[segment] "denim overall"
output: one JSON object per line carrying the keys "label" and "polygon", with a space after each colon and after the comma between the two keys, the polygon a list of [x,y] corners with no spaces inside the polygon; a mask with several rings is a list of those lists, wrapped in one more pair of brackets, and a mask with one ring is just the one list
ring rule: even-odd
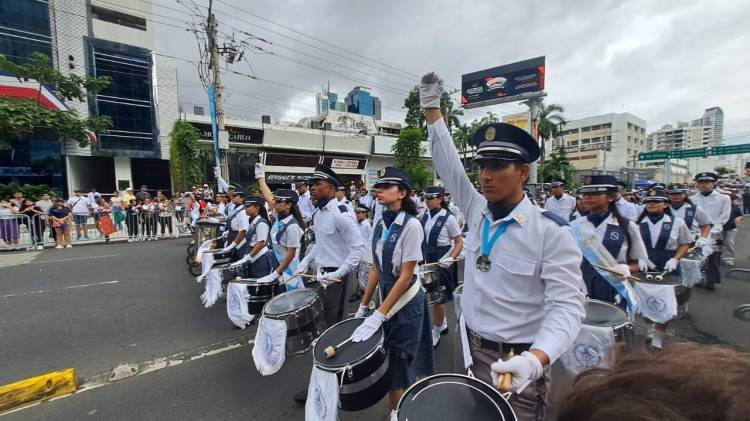
{"label": "denim overall", "polygon": [[[426,237],[422,246],[425,263],[432,263],[437,262],[451,250],[451,245],[443,246],[438,246],[437,243],[440,233],[444,227],[448,219],[453,214],[446,210],[445,214],[436,220],[432,227],[428,237]],[[439,268],[440,280],[440,287],[442,294],[440,302],[442,304],[452,300],[453,291],[457,285],[457,272],[455,264],[447,269]],[[428,220],[428,210],[423,216],[421,220],[423,228]]]}
{"label": "denim overall", "polygon": [[649,258],[656,266],[655,270],[662,272],[664,270],[664,266],[668,260],[674,257],[674,250],[666,250],[667,245],[673,224],[665,221],[662,224],[661,230],[655,246],[652,247],[652,240],[649,225],[647,221],[643,221],[639,226],[642,238],[645,244]]}
{"label": "denim overall", "polygon": [[[583,278],[588,291],[589,298],[600,300],[612,303],[615,303],[615,297],[618,293],[596,270],[584,257],[582,260],[581,267]],[[602,242],[605,249],[616,259],[625,240],[625,235],[619,225],[608,224]]]}
{"label": "denim overall", "polygon": [[[413,298],[384,324],[385,334],[385,341],[389,348],[390,366],[393,375],[393,379],[390,390],[404,389],[414,383],[416,376],[422,376],[431,375],[434,371],[434,359],[431,334],[431,324],[430,315],[425,293],[420,289],[417,295]],[[380,273],[379,287],[383,298],[387,297],[398,278],[393,275],[393,264],[392,260],[395,248],[406,224],[413,216],[406,214],[402,224],[392,223],[389,237],[384,240],[381,257],[376,254],[377,244],[383,233],[383,223],[378,223],[373,234],[372,246],[373,250],[374,262]],[[411,280],[416,283],[416,276]]]}

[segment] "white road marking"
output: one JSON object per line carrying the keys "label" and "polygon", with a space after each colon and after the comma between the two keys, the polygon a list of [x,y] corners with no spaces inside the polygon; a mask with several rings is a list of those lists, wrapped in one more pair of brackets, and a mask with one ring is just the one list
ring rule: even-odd
{"label": "white road marking", "polygon": [[0,298],[7,298],[21,296],[39,294],[50,292],[62,291],[65,290],[83,288],[92,286],[107,285],[112,284],[116,284],[120,281],[106,281],[104,282],[88,284],[76,285],[61,288],[45,290],[35,291],[13,294],[9,294],[0,296]]}
{"label": "white road marking", "polygon": [[110,255],[88,256],[84,257],[70,258],[65,259],[47,260],[37,261],[31,262],[34,264],[48,263],[57,262],[65,262],[70,261],[81,260],[101,258],[120,256],[122,254],[112,254]]}

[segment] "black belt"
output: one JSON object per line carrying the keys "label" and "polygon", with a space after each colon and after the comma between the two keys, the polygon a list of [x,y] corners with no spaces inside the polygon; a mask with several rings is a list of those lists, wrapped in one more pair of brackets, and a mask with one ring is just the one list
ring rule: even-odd
{"label": "black belt", "polygon": [[470,345],[495,352],[508,353],[512,349],[516,355],[529,350],[532,344],[527,343],[502,343],[493,341],[483,338],[475,332],[467,328],[467,336]]}
{"label": "black belt", "polygon": [[337,271],[340,268],[336,267],[322,267],[320,268],[323,273],[328,273]]}

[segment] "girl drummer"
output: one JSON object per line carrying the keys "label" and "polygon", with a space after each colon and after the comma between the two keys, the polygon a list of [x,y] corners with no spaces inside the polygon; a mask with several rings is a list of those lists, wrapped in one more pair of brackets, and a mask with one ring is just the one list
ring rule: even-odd
{"label": "girl drummer", "polygon": [[[585,218],[581,219],[581,229],[591,230],[598,241],[615,260],[617,264],[609,269],[625,278],[633,272],[648,270],[648,256],[637,226],[631,221],[620,215],[616,206],[617,196],[617,181],[613,176],[594,175],[588,184],[583,186],[579,191],[582,196],[582,203],[588,213]],[[615,303],[619,303],[617,296],[618,292],[592,265],[586,258],[585,252],[581,267],[589,298]]]}
{"label": "girl drummer", "polygon": [[[424,232],[418,218],[416,205],[409,197],[412,185],[409,175],[400,169],[387,167],[383,176],[375,185],[378,190],[378,203],[387,207],[374,229],[372,246],[373,262],[366,289],[355,317],[361,317],[367,314],[369,304],[377,285],[383,298],[381,305],[352,333],[352,341],[357,342],[368,340],[385,322],[386,341],[389,351],[389,369],[393,373],[389,396],[390,410],[394,411],[405,390],[414,382],[416,377],[431,375],[434,370],[433,349],[431,341],[429,311],[425,294],[421,289],[414,273],[417,262],[422,260],[422,246]],[[393,306],[404,296],[412,298],[400,309]]]}
{"label": "girl drummer", "polygon": [[[273,195],[264,178],[258,178],[258,184],[265,199],[273,208],[277,215],[277,219],[272,226],[270,232],[272,243],[272,252],[275,259],[276,267],[270,274],[258,279],[258,283],[272,282],[280,277],[282,273],[286,275],[286,278],[290,278],[297,273],[297,268],[299,264],[299,252],[303,235],[303,219],[297,204],[299,196],[295,190],[283,189],[278,189],[275,195]],[[286,290],[290,291],[305,287],[300,276],[295,276],[290,280],[285,279]]]}
{"label": "girl drummer", "polygon": [[[457,286],[457,274],[455,262],[463,248],[463,237],[457,219],[448,209],[448,205],[444,198],[444,189],[440,187],[430,187],[425,190],[425,202],[428,209],[421,218],[421,222],[424,228],[425,241],[423,246],[424,260],[426,264],[439,264],[439,284],[442,291],[441,301],[433,306],[433,316],[432,339],[433,346],[437,346],[441,335],[447,333],[448,329],[445,313],[445,303],[452,300],[453,291]],[[451,247],[451,240],[456,245]]]}
{"label": "girl drummer", "polygon": [[[683,220],[672,216],[669,207],[669,200],[663,190],[651,190],[643,200],[645,209],[638,219],[639,228],[650,260],[655,266],[655,270],[659,272],[672,272],[677,270],[680,259],[686,254],[691,242],[691,236],[690,231]],[[655,323],[655,330],[651,342],[652,347],[661,349],[663,336],[666,331],[667,324]]]}
{"label": "girl drummer", "polygon": [[247,257],[247,261],[251,262],[250,269],[250,278],[261,278],[270,274],[277,265],[272,253],[267,246],[271,224],[268,219],[268,215],[265,205],[265,199],[261,196],[249,196],[245,202],[245,210],[246,214],[249,218],[249,225],[246,237],[248,239],[249,249]]}

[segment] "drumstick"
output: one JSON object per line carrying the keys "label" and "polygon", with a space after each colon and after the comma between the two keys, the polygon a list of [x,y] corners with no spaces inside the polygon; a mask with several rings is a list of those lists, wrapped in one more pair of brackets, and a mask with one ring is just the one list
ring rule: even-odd
{"label": "drumstick", "polygon": [[329,346],[325,348],[324,353],[326,358],[331,358],[336,355],[337,351],[338,350],[352,340],[351,336],[344,341],[334,346]]}
{"label": "drumstick", "polygon": [[[619,277],[623,277],[623,274],[611,268],[604,266],[593,264],[591,265],[595,267],[601,269],[618,276]],[[640,281],[640,279],[636,277],[632,276],[628,276],[626,279],[633,281]]]}
{"label": "drumstick", "polygon": [[[509,373],[503,373],[498,379],[498,388],[504,393],[510,392],[512,378],[512,374],[508,372]],[[514,350],[515,349],[511,348],[505,359],[506,361],[510,359],[514,356]]]}
{"label": "drumstick", "polygon": [[[318,279],[319,277],[320,276],[304,274],[299,274],[300,277],[312,279]],[[327,279],[333,282],[342,282],[340,279],[334,278]]]}
{"label": "drumstick", "polygon": [[[436,262],[428,263],[426,263],[419,266],[424,267],[438,265],[440,264],[440,261]],[[453,258],[449,258],[445,260],[448,260],[452,262],[457,262],[461,259]]]}

